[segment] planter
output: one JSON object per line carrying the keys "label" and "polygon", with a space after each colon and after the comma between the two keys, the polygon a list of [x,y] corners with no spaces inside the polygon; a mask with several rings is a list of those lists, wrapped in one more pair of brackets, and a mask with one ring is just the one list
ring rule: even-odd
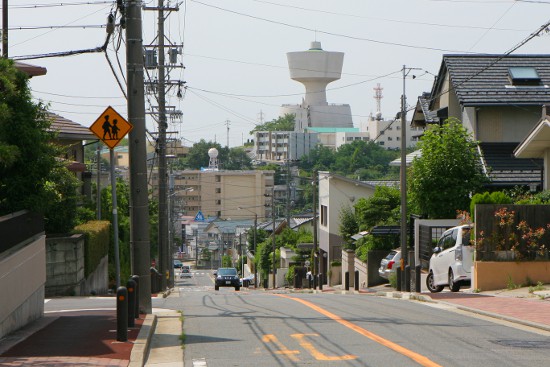
{"label": "planter", "polygon": [[509,284],[522,285],[526,285],[529,283],[535,284],[539,281],[543,283],[550,283],[550,261],[527,261],[523,262],[507,261],[476,261],[474,264],[474,277],[472,283],[472,288],[478,290],[483,291],[503,289],[507,288]]}

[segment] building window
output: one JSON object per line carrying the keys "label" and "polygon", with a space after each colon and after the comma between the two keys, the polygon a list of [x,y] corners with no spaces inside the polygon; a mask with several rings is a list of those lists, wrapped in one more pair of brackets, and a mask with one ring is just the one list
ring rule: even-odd
{"label": "building window", "polygon": [[400,137],[396,137],[396,140],[399,141],[400,139]]}
{"label": "building window", "polygon": [[388,141],[392,141],[393,140],[392,137],[388,137],[387,139]]}
{"label": "building window", "polygon": [[215,182],[221,182],[221,176],[220,175],[216,175],[215,178]]}
{"label": "building window", "polygon": [[215,191],[215,193],[220,194],[221,192],[221,188],[216,188]]}
{"label": "building window", "polygon": [[328,209],[326,205],[321,205],[320,221],[322,225],[326,227],[328,224],[328,220],[327,216],[328,212]]}

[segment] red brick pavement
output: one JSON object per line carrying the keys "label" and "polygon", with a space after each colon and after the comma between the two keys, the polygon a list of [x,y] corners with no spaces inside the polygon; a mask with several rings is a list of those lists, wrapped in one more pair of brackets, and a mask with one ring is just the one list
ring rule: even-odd
{"label": "red brick pavement", "polygon": [[538,298],[526,298],[506,297],[492,296],[460,292],[455,293],[442,293],[430,294],[431,298],[436,301],[442,301],[493,314],[503,316],[520,320],[545,326],[550,328],[550,300],[546,299],[542,300]]}
{"label": "red brick pavement", "polygon": [[29,366],[52,367],[83,366],[128,366],[133,344],[138,335],[144,319],[143,315],[135,321],[135,327],[128,329],[128,342],[117,342],[117,323],[115,310],[95,310],[49,314],[45,316],[55,318],[49,324],[18,343],[0,355],[0,366]]}

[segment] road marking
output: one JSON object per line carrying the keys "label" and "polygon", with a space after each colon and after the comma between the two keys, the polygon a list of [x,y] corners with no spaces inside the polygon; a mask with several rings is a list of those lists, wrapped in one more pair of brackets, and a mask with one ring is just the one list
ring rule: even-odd
{"label": "road marking", "polygon": [[344,319],[339,316],[328,311],[308,301],[282,294],[273,294],[277,296],[290,299],[300,303],[339,323],[364,336],[380,344],[405,356],[425,367],[442,367],[442,366],[432,361],[428,358],[412,351],[386,339]]}
{"label": "road marking", "polygon": [[299,361],[299,360],[295,355],[295,354],[299,354],[300,352],[296,350],[290,350],[280,342],[276,336],[272,334],[268,334],[263,336],[262,341],[266,343],[272,342],[272,343],[276,345],[279,349],[276,353],[276,354],[280,354],[285,356],[287,357],[292,361]]}
{"label": "road marking", "polygon": [[206,359],[205,358],[202,358],[198,359],[193,359],[192,362],[193,363],[193,367],[207,367]]}
{"label": "road marking", "polygon": [[317,334],[293,334],[290,336],[298,340],[300,345],[310,353],[315,359],[323,361],[333,361],[348,360],[357,359],[357,356],[353,355],[333,356],[328,356],[321,352],[316,349],[311,342],[305,340],[305,336],[320,336]]}

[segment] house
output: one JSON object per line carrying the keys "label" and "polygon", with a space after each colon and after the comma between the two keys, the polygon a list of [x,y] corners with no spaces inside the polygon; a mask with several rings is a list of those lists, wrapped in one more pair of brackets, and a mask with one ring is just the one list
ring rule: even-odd
{"label": "house", "polygon": [[543,159],[543,190],[550,190],[550,179],[549,175],[550,169],[550,116],[547,115],[547,110],[545,106],[543,109],[543,116],[522,142],[518,145],[514,151],[514,155],[518,158]]}
{"label": "house", "polygon": [[326,274],[330,269],[329,264],[333,261],[340,261],[342,257],[343,238],[340,235],[340,213],[345,206],[352,210],[358,199],[370,197],[375,193],[375,186],[361,181],[351,179],[332,173],[320,171],[318,175],[318,192],[319,198],[318,202],[319,216],[318,234],[319,242],[319,255],[322,259],[319,273]]}
{"label": "house", "polygon": [[540,158],[519,158],[513,155],[514,150],[539,121],[542,106],[550,102],[550,55],[469,55],[458,54],[454,55],[444,55],[439,72],[430,93],[424,93],[418,99],[413,115],[411,125],[418,127],[426,127],[432,124],[442,124],[447,118],[456,117],[479,143],[479,150],[485,171],[490,180],[489,187],[498,188],[511,188],[515,186],[542,187],[541,177],[543,162]]}

